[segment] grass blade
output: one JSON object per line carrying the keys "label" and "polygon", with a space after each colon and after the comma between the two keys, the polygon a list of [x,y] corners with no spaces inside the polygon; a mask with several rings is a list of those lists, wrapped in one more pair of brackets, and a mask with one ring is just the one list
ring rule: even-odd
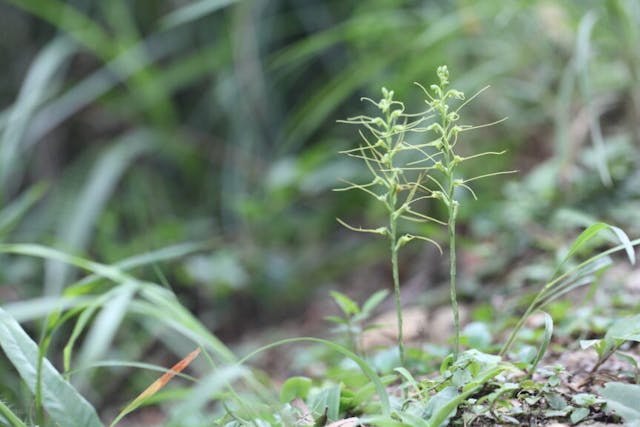
{"label": "grass blade", "polygon": [[[215,246],[215,240],[200,242],[188,242],[169,246],[153,251],[131,256],[113,264],[113,266],[124,271],[131,270],[139,267],[171,260],[177,259],[193,253],[211,248]],[[98,275],[92,274],[83,278],[77,282],[66,287],[64,291],[64,296],[79,296],[88,293],[92,288],[101,278]]]}
{"label": "grass blade", "polygon": [[9,2],[22,9],[50,23],[58,29],[65,32],[78,43],[97,53],[101,57],[105,58],[111,55],[114,48],[111,42],[111,36],[104,31],[99,24],[81,12],[74,6],[70,3],[57,0],[9,0]]}
{"label": "grass blade", "polygon": [[[128,306],[135,293],[137,288],[136,283],[125,283],[110,291],[110,297],[96,317],[84,340],[82,348],[79,353],[77,363],[81,366],[92,363],[100,358],[108,349],[127,312]],[[76,386],[82,390],[78,383]]]}
{"label": "grass blade", "polygon": [[[63,217],[63,223],[59,228],[60,232],[58,238],[59,244],[71,251],[82,251],[88,243],[95,223],[107,202],[115,190],[117,184],[124,173],[137,157],[150,150],[154,145],[154,136],[151,132],[139,131],[133,131],[124,136],[99,159],[92,172],[86,184],[78,197],[70,215]],[[45,292],[51,295],[59,294],[67,279],[69,268],[68,263],[63,263],[53,260],[48,260],[46,267]]]}
{"label": "grass blade", "polygon": [[531,364],[529,371],[528,376],[531,377],[535,371],[539,363],[546,352],[551,341],[553,333],[554,325],[552,317],[547,313],[543,311],[545,322],[545,329],[542,343],[534,359]]}
{"label": "grass blade", "polygon": [[9,183],[18,184],[20,180],[7,181],[17,170],[19,166],[18,157],[24,137],[30,126],[33,116],[42,103],[50,96],[52,91],[57,85],[54,77],[75,52],[75,45],[66,38],[61,37],[53,40],[41,51],[31,66],[20,91],[18,98],[12,107],[9,114],[6,127],[2,135],[0,151],[0,181],[5,185]]}
{"label": "grass blade", "polygon": [[200,0],[200,1],[188,3],[184,6],[173,11],[164,17],[161,21],[160,25],[162,29],[168,29],[192,22],[225,7],[237,2],[239,0]]}
{"label": "grass blade", "polygon": [[27,212],[33,205],[41,199],[47,189],[47,185],[43,183],[34,185],[23,193],[0,212],[0,237],[3,237],[11,231],[16,226],[18,222]]}

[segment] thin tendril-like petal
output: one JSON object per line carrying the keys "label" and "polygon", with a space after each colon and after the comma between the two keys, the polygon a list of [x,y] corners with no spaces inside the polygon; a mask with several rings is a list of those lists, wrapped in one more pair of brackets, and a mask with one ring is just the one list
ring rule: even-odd
{"label": "thin tendril-like petal", "polygon": [[498,152],[494,152],[488,151],[490,152],[484,152],[469,156],[464,157],[460,157],[461,160],[464,161],[473,159],[489,155],[502,155],[506,153],[506,149],[502,151]]}
{"label": "thin tendril-like petal", "polygon": [[381,163],[380,160],[366,156],[349,153],[348,156],[354,158],[366,160],[380,164]]}
{"label": "thin tendril-like petal", "polygon": [[375,180],[367,184],[355,184],[350,182],[346,180],[341,180],[341,181],[350,185],[349,187],[337,188],[332,190],[337,192],[346,191],[357,188],[365,188],[379,184],[379,183],[375,181]]}
{"label": "thin tendril-like petal", "polygon": [[447,223],[433,217],[419,213],[409,208],[409,209],[406,210],[407,213],[413,215],[414,217],[422,219],[422,220],[434,222],[443,225],[447,225]]}
{"label": "thin tendril-like petal", "polygon": [[481,175],[477,176],[463,181],[463,183],[473,182],[474,181],[485,178],[493,176],[509,174],[517,173],[519,171],[517,170],[513,170],[509,171],[502,171]]}
{"label": "thin tendril-like petal", "polygon": [[463,183],[462,183],[457,186],[464,188],[469,191],[474,199],[475,200],[477,201],[478,199],[475,192],[474,192],[472,188],[467,185]]}
{"label": "thin tendril-like petal", "polygon": [[386,227],[380,227],[376,229],[368,229],[360,227],[355,227],[350,225],[339,218],[336,218],[337,222],[338,222],[345,227],[350,230],[358,232],[362,232],[374,234],[384,235],[388,234],[388,231]]}
{"label": "thin tendril-like petal", "polygon": [[490,87],[491,86],[485,86],[485,87],[476,92],[476,93],[467,99],[459,106],[458,107],[455,111],[457,113],[463,108],[476,98],[482,93]]}
{"label": "thin tendril-like petal", "polygon": [[[433,199],[437,198],[435,197],[431,194],[428,195],[424,195],[411,200],[410,203],[411,204],[424,200]],[[431,193],[433,193],[432,191]]]}
{"label": "thin tendril-like petal", "polygon": [[350,182],[346,180],[341,180],[344,182],[350,185],[350,187],[335,189],[333,190],[338,192],[342,191],[345,191],[353,189],[358,189],[372,196],[378,200],[382,200],[381,199],[382,196],[372,191],[367,188],[369,186],[374,183],[372,183],[363,185]]}
{"label": "thin tendril-like petal", "polygon": [[430,175],[426,175],[426,178],[435,183],[440,190],[443,194],[446,194],[446,191],[443,185],[435,178]]}
{"label": "thin tendril-like petal", "polygon": [[508,120],[508,116],[503,118],[495,121],[494,122],[486,123],[478,125],[466,125],[458,132],[464,132],[488,127],[493,126],[497,124],[499,124]]}
{"label": "thin tendril-like petal", "polygon": [[421,84],[417,82],[413,82],[419,87],[420,87],[426,96],[430,101],[434,101],[435,100],[426,88]]}
{"label": "thin tendril-like petal", "polygon": [[407,242],[416,239],[426,241],[436,246],[440,253],[443,254],[443,251],[440,245],[434,240],[421,235],[405,234],[404,237]]}

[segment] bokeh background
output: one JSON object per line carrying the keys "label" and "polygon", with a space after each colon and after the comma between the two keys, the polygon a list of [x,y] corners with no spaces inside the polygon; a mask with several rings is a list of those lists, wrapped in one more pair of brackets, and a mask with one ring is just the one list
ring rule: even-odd
{"label": "bokeh background", "polygon": [[[3,242],[37,243],[109,264],[183,242],[205,242],[200,252],[135,270],[137,277],[165,283],[208,328],[231,345],[269,325],[276,328],[287,322],[327,329],[315,307],[330,304],[327,291],[337,288],[359,299],[390,283],[386,241],[346,230],[335,221],[336,216],[367,226],[382,222],[384,213],[364,194],[335,192],[341,178],[357,180],[367,176],[361,165],[337,153],[359,144],[356,131],[336,121],[368,111],[360,97],[379,98],[382,85],[393,90],[412,112],[423,108],[422,93],[413,83],[431,84],[438,65],[448,64],[453,86],[470,94],[490,85],[464,112],[463,123],[478,124],[509,118],[500,124],[463,135],[463,152],[507,149],[505,156],[485,158],[464,170],[469,176],[488,170],[515,170],[519,173],[476,182],[477,201],[464,199],[460,218],[462,298],[519,288],[548,273],[550,266],[530,262],[537,256],[554,256],[581,227],[600,219],[623,228],[631,237],[640,236],[640,2],[636,0],[532,1],[285,0],[111,1],[2,0],[0,6],[0,234]],[[58,262],[6,255],[0,258],[0,303],[12,306],[45,295],[54,296],[80,276],[78,271]],[[445,277],[444,260],[431,248],[416,244],[407,249],[401,266],[408,294],[436,290]],[[155,346],[132,332],[115,344],[133,358]],[[427,224],[422,231],[443,242],[443,230]],[[440,207],[426,206],[438,217]],[[0,377],[10,378],[8,366]]]}

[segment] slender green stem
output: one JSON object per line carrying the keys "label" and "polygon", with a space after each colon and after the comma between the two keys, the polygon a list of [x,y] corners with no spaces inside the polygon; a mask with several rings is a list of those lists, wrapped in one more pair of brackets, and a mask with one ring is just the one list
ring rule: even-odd
{"label": "slender green stem", "polygon": [[0,414],[9,422],[11,426],[16,427],[27,427],[27,425],[18,418],[4,402],[0,400]]}
{"label": "slender green stem", "polygon": [[452,156],[448,152],[445,157],[447,162],[447,169],[449,172],[448,182],[449,181],[447,198],[448,200],[448,221],[449,243],[450,273],[450,298],[453,315],[454,331],[454,346],[453,355],[454,361],[457,360],[459,352],[460,331],[459,314],[459,308],[457,298],[456,285],[457,271],[456,248],[456,230],[457,202],[454,198],[455,185],[453,175],[453,166],[450,162]]}
{"label": "slender green stem", "polygon": [[451,125],[451,121],[447,115],[447,109],[442,107],[440,111],[441,129],[442,129],[443,157],[447,179],[447,190],[446,199],[448,211],[448,221],[450,269],[450,300],[453,314],[454,332],[454,337],[453,360],[457,360],[460,348],[460,333],[459,310],[456,288],[457,267],[456,254],[456,220],[458,207],[458,203],[455,199],[455,192],[456,184],[454,179],[455,159],[455,154],[452,144],[448,137]]}
{"label": "slender green stem", "polygon": [[398,347],[401,366],[405,366],[404,344],[403,337],[403,322],[399,275],[397,237],[396,222],[392,217],[390,224],[390,243],[392,267],[394,291],[394,297],[396,306],[397,318]]}
{"label": "slender green stem", "polygon": [[457,208],[452,200],[453,207],[450,209],[449,228],[450,256],[450,296],[452,309],[453,313],[454,331],[455,336],[454,341],[454,361],[457,359],[459,352],[460,330],[459,317],[459,310],[456,292],[456,277],[457,273],[456,256],[456,234],[455,230],[456,220],[456,212]]}

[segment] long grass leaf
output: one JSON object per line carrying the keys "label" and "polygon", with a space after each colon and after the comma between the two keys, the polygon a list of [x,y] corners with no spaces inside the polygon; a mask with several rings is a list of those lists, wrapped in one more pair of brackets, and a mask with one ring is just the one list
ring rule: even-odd
{"label": "long grass leaf", "polygon": [[[10,110],[6,127],[2,135],[0,150],[0,182],[7,183],[7,179],[12,176],[21,163],[17,161],[26,134],[30,127],[33,117],[40,106],[52,95],[59,83],[55,76],[68,61],[76,50],[75,45],[66,38],[60,37],[50,42],[38,55],[31,65],[20,90],[18,97]],[[14,179],[13,183],[18,184],[21,180]]]}
{"label": "long grass leaf", "polygon": [[47,185],[44,183],[40,183],[34,185],[18,196],[18,198],[5,207],[0,212],[0,239],[8,233],[17,225],[19,221],[29,210],[37,202],[41,199],[47,189]]}
{"label": "long grass leaf", "polygon": [[[136,283],[127,282],[120,285],[111,291],[108,299],[94,320],[91,327],[88,331],[78,356],[77,364],[81,366],[92,363],[100,358],[108,349],[127,312],[129,304],[137,289]],[[75,384],[81,389],[80,384]]]}
{"label": "long grass leaf", "polygon": [[[134,131],[121,138],[102,156],[94,167],[89,178],[69,214],[64,216],[59,227],[58,244],[66,249],[74,252],[83,251],[88,243],[95,224],[105,205],[115,190],[117,184],[125,172],[137,157],[152,149],[155,141],[153,133],[144,131]],[[59,294],[67,279],[69,268],[69,263],[61,263],[55,260],[48,260],[46,265],[45,286],[45,292],[51,295]]]}
{"label": "long grass leaf", "polygon": [[[218,242],[214,239],[201,242],[189,242],[178,244],[139,254],[126,258],[111,265],[123,271],[131,270],[139,267],[177,259],[193,253],[214,247]],[[98,275],[92,274],[66,287],[63,293],[66,296],[82,295],[91,291],[92,287],[101,279]]]}
{"label": "long grass leaf", "polygon": [[91,272],[101,277],[103,277],[118,283],[136,280],[124,273],[118,268],[91,261],[84,258],[67,254],[61,251],[37,244],[0,244],[0,253],[5,253],[18,254],[59,261],[70,264],[74,266]]}
{"label": "long grass leaf", "polygon": [[[29,146],[38,142],[48,133],[67,119],[121,84],[125,83],[137,73],[173,52],[183,47],[180,43],[176,43],[174,39],[170,39],[162,34],[156,34],[130,47],[108,62],[102,67],[76,83],[63,94],[53,99],[41,108],[31,122],[25,145]],[[145,50],[146,55],[140,55],[141,48]],[[161,85],[166,86],[163,81]]]}
{"label": "long grass leaf", "polygon": [[167,29],[190,23],[193,21],[197,20],[237,2],[239,0],[198,0],[200,1],[190,2],[185,5],[174,10],[160,20],[160,27],[163,29]]}
{"label": "long grass leaf", "polygon": [[55,311],[64,311],[88,305],[93,301],[93,297],[72,296],[74,297],[45,296],[43,297],[38,297],[26,300],[22,300],[3,304],[3,308],[13,317],[19,322],[31,321],[42,318]]}
{"label": "long grass leaf", "polygon": [[619,228],[603,222],[598,222],[587,227],[574,241],[561,261],[558,265],[554,274],[557,274],[565,263],[576,253],[603,230],[608,229],[614,232],[614,233],[622,245],[631,263],[635,265],[635,251],[629,238],[624,231]]}
{"label": "long grass leaf", "polygon": [[541,361],[547,350],[552,338],[554,326],[553,319],[548,313],[544,312],[543,311],[545,323],[545,329],[542,341],[534,359],[533,360],[529,369],[528,377],[531,377],[534,373],[540,361]]}
{"label": "long grass leaf", "polygon": [[78,10],[75,6],[68,2],[64,2],[57,0],[9,0],[9,2],[21,8],[26,11],[47,21],[60,30],[66,32],[79,44],[83,45],[103,58],[111,57],[114,47],[111,42],[111,38],[100,26],[100,25]]}
{"label": "long grass leaf", "polygon": [[593,10],[585,14],[578,27],[576,40],[575,53],[575,64],[576,72],[579,76],[578,82],[580,90],[586,104],[588,112],[588,123],[590,132],[596,154],[596,162],[598,173],[603,184],[609,188],[612,184],[612,180],[607,161],[607,157],[605,149],[605,144],[600,123],[600,118],[593,101],[594,96],[591,86],[591,79],[589,73],[589,67],[590,53],[592,49],[591,37],[593,29],[598,18]]}
{"label": "long grass leaf", "polygon": [[[171,372],[171,369],[166,367],[154,364],[142,362],[138,362],[126,360],[106,360],[104,359],[72,370],[67,373],[74,374],[91,369],[104,367],[117,368],[133,368],[142,369],[155,372],[163,373]],[[194,377],[184,373],[175,373],[175,376],[194,382],[198,380]]]}

